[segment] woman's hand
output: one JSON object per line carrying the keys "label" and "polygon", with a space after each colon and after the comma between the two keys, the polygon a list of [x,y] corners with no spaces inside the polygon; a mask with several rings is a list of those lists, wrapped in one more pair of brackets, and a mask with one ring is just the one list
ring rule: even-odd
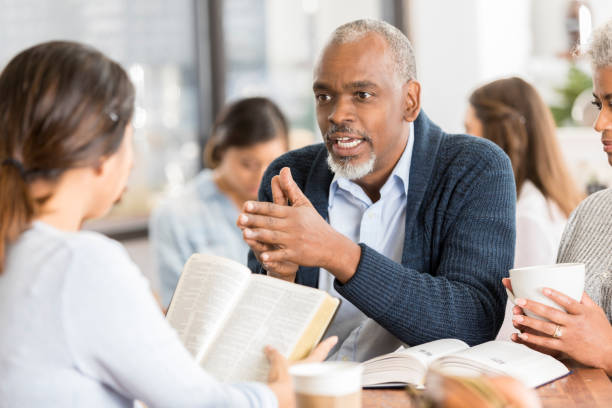
{"label": "woman's hand", "polygon": [[[268,385],[278,399],[279,404],[279,408],[291,408],[295,407],[295,400],[291,378],[289,374],[289,364],[286,358],[275,349],[267,345],[264,351],[270,363],[270,369],[268,379]],[[309,356],[299,362],[319,362],[324,360],[327,356],[330,350],[334,347],[338,340],[337,336],[332,336],[323,341],[311,352]]]}
{"label": "woman's hand", "polygon": [[513,334],[512,340],[526,345],[532,348],[551,350],[564,353],[575,360],[586,365],[604,369],[608,375],[612,375],[612,327],[604,312],[585,292],[579,302],[559,292],[549,288],[543,288],[543,294],[564,308],[566,312],[526,299],[516,299],[515,301],[519,308],[530,311],[549,320],[545,321],[515,313],[513,319],[516,328],[523,329],[521,334]]}
{"label": "woman's hand", "polygon": [[[546,336],[546,333],[542,333],[536,330],[521,324],[514,318],[513,319],[513,326],[517,329],[522,333],[534,334],[542,336],[542,335]],[[530,344],[526,344],[531,348],[535,350],[552,356],[556,358],[560,357],[562,353],[558,350],[554,350],[543,347]],[[515,305],[512,310],[513,317],[517,316],[526,316],[522,308]],[[503,278],[502,283],[509,291],[513,293],[511,282],[510,278]],[[511,339],[516,342],[521,342],[516,340],[517,339],[516,334],[513,334]]]}

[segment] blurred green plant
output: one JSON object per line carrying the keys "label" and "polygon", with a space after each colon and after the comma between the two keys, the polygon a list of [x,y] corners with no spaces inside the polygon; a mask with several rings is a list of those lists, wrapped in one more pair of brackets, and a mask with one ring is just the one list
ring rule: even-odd
{"label": "blurred green plant", "polygon": [[561,87],[555,88],[555,91],[561,96],[561,104],[550,107],[557,126],[574,126],[578,124],[572,119],[571,113],[574,102],[579,94],[585,90],[592,87],[591,76],[578,68],[574,64],[569,68],[565,84]]}

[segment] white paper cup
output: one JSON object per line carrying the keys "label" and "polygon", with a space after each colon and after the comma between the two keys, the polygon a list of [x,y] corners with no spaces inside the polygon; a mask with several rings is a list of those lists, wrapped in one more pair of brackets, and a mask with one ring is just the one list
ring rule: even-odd
{"label": "white paper cup", "polygon": [[[585,270],[584,264],[580,263],[566,263],[562,264],[542,265],[511,269],[509,273],[512,285],[513,293],[507,290],[510,301],[515,304],[515,298],[522,298],[531,300],[565,311],[565,309],[547,297],[542,293],[542,289],[546,287],[556,290],[578,301],[581,300],[584,288]],[[547,320],[527,310],[524,312],[529,316],[543,320]]]}
{"label": "white paper cup", "polygon": [[361,408],[361,381],[363,369],[359,363],[351,362],[339,362],[331,361],[318,363],[305,363],[293,365],[289,371],[292,378],[296,396],[297,408]]}

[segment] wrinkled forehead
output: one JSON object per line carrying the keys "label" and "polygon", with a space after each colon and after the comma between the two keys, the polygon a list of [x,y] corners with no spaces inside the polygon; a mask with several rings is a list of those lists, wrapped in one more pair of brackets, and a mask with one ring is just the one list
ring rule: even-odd
{"label": "wrinkled forehead", "polygon": [[313,79],[315,82],[329,77],[334,77],[342,74],[346,75],[366,77],[381,75],[394,76],[396,71],[393,55],[386,40],[378,34],[374,33],[368,33],[350,41],[340,42],[330,42],[323,48],[315,65],[313,72]]}

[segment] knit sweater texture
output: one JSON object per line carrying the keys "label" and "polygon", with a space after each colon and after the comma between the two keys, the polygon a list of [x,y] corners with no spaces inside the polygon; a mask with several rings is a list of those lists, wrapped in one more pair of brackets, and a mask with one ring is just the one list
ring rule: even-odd
{"label": "knit sweater texture", "polygon": [[585,263],[585,290],[590,297],[603,308],[610,322],[612,322],[612,189],[610,188],[593,194],[583,201],[572,214],[564,231],[558,254],[558,262],[569,263]]}
{"label": "knit sweater texture", "polygon": [[[336,280],[334,286],[339,293],[403,342],[414,345],[442,338],[458,338],[472,345],[494,339],[503,319],[506,297],[501,281],[513,264],[515,237],[515,186],[510,161],[503,151],[489,141],[471,136],[446,134],[421,112],[414,124],[414,143],[406,210],[405,236],[401,263],[394,262],[361,242],[361,259],[354,276],[343,284]],[[327,150],[322,143],[287,153],[273,162],[264,175],[259,194],[259,200],[272,202],[271,179],[284,167],[289,167],[296,182],[322,217],[327,220],[329,187],[334,175],[326,164]],[[295,282],[313,287],[318,287],[319,267],[299,267]],[[249,266],[254,273],[266,273],[250,251]]]}

